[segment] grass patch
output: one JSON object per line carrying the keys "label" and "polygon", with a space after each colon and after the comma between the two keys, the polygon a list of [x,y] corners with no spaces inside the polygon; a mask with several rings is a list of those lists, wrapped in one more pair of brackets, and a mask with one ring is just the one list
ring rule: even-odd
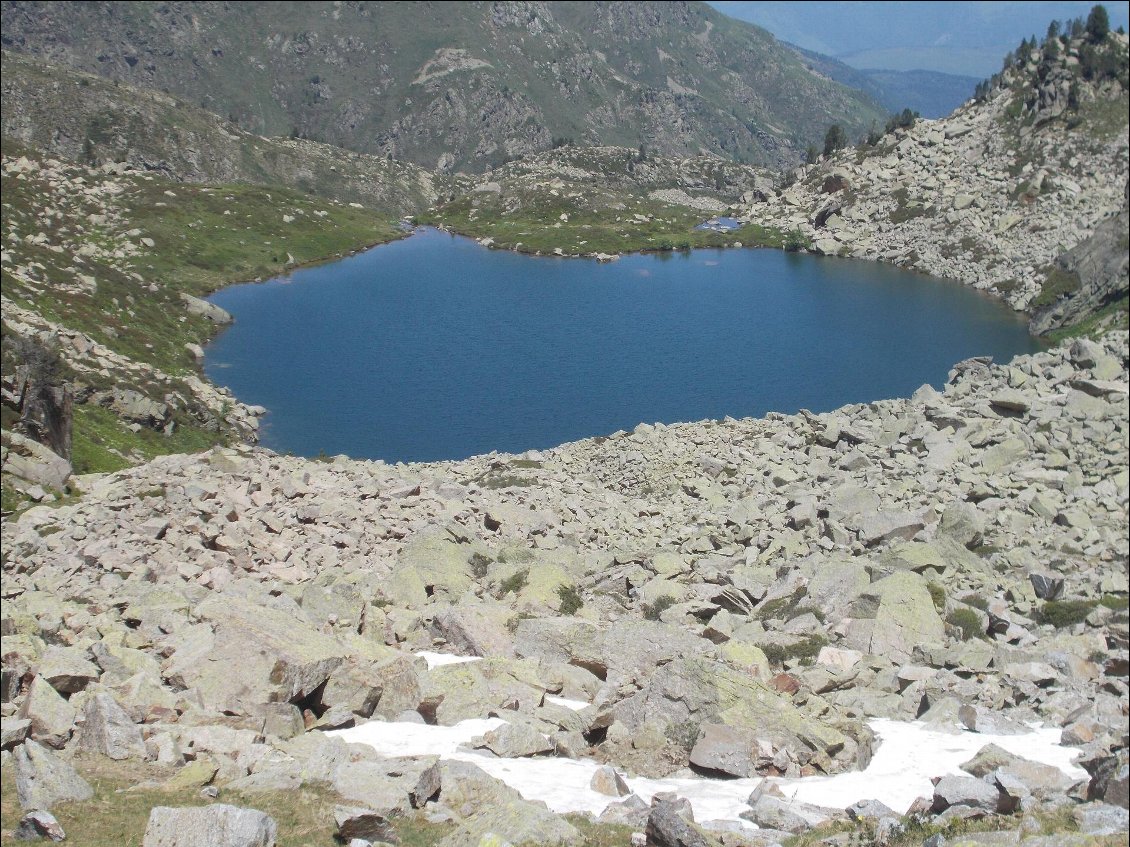
{"label": "grass patch", "polygon": [[529,569],[523,569],[502,580],[499,586],[500,595],[504,595],[509,593],[518,594],[528,583]]}
{"label": "grass patch", "polygon": [[[962,836],[980,833],[1016,830],[1024,821],[1036,820],[1042,835],[1051,836],[1079,831],[1072,813],[1072,805],[1063,808],[1047,811],[1041,810],[1030,814],[1011,816],[989,815],[981,819],[955,820],[942,824],[911,817],[901,817],[902,829],[883,842],[888,847],[919,847],[928,839],[939,835],[944,843]],[[814,847],[825,844],[877,844],[874,821],[863,820],[858,822],[837,821],[821,825],[803,833],[786,838],[782,843],[785,847]],[[1087,843],[1093,847],[1112,847],[1124,843],[1125,835],[1094,836]]]}
{"label": "grass patch", "polygon": [[946,623],[959,630],[962,640],[966,641],[976,638],[984,638],[985,630],[980,617],[973,609],[965,608],[956,608],[945,619]]}
{"label": "grass patch", "polygon": [[1079,290],[1081,283],[1077,274],[1065,271],[1057,266],[1053,266],[1049,271],[1039,293],[1030,304],[1030,309],[1038,309],[1053,305],[1062,297],[1067,296]]}
{"label": "grass patch", "polygon": [[666,205],[643,196],[624,194],[594,199],[588,191],[578,197],[556,196],[542,191],[521,195],[515,210],[509,210],[500,197],[464,196],[417,217],[419,223],[436,226],[477,239],[493,238],[492,246],[535,255],[581,256],[602,253],[613,255],[637,252],[680,252],[698,248],[719,248],[734,245],[784,248],[787,235],[779,229],[750,224],[724,232],[694,229],[710,214],[681,206]]}
{"label": "grass patch", "polygon": [[931,599],[936,610],[940,614],[944,613],[946,606],[946,596],[944,588],[940,585],[934,582],[930,582],[927,586]]}
{"label": "grass patch", "polygon": [[76,474],[113,472],[162,454],[199,452],[228,441],[225,435],[189,425],[177,426],[169,437],[152,429],[142,428],[137,434],[131,431],[127,424],[110,411],[95,405],[84,404],[75,406],[72,451],[72,464]]}
{"label": "grass patch", "polygon": [[1046,625],[1051,625],[1058,629],[1068,627],[1083,622],[1092,611],[1100,604],[1101,600],[1050,600],[1042,603],[1033,616],[1034,620],[1038,623]]}
{"label": "grass patch", "polygon": [[569,585],[560,585],[557,591],[560,602],[558,610],[561,615],[573,615],[583,607],[584,603],[583,599],[575,586]]}
{"label": "grass patch", "polygon": [[1054,344],[1069,338],[1080,337],[1097,338],[1110,330],[1123,330],[1130,329],[1130,296],[1124,293],[1121,297],[1105,306],[1081,322],[1048,332],[1043,336],[1050,342]]}
{"label": "grass patch", "polygon": [[643,605],[642,609],[645,619],[653,621],[660,620],[662,613],[677,603],[676,598],[670,595],[662,595],[656,599],[653,603]]}
{"label": "grass patch", "polygon": [[771,665],[782,665],[786,662],[795,660],[804,663],[809,663],[814,660],[822,648],[828,645],[828,638],[822,634],[807,636],[790,645],[766,644],[759,645],[769,661]]}
{"label": "grass patch", "polygon": [[791,595],[762,602],[754,608],[754,617],[762,621],[771,619],[790,620],[796,616],[796,611],[802,602],[807,596],[807,589],[802,586]]}

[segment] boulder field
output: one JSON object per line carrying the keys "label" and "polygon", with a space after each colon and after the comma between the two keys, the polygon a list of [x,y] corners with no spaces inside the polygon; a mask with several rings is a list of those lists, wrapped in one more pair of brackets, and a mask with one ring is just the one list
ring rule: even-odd
{"label": "boulder field", "polygon": [[[823,413],[647,426],[537,452],[414,465],[285,457],[251,446],[160,458],[114,474],[77,478],[81,496],[58,506],[36,506],[3,522],[3,752],[31,827],[51,828],[49,810],[92,793],[73,762],[92,756],[135,762],[219,797],[316,785],[336,795],[340,837],[383,842],[397,816],[420,814],[454,826],[444,844],[582,843],[577,827],[466,761],[426,755],[392,758],[328,732],[379,720],[451,728],[466,720],[501,718],[472,745],[492,756],[587,758],[609,766],[592,777],[611,804],[600,819],[631,824],[647,844],[770,844],[832,816],[874,821],[891,838],[908,812],[933,821],[1070,807],[1083,833],[1126,831],[1128,670],[1128,334],[1116,332],[999,364],[975,358],[955,365],[946,387]],[[879,718],[996,737],[1052,726],[1078,754],[1085,780],[989,745],[907,810],[860,801],[845,811],[785,801],[777,783],[862,769],[881,746],[870,726]],[[701,828],[683,797],[628,795],[624,777],[763,778],[742,816],[761,830]],[[222,802],[199,809],[154,808],[145,845],[180,844],[185,828],[224,834],[224,844],[274,844],[275,820]],[[431,652],[479,660],[438,662]]]}

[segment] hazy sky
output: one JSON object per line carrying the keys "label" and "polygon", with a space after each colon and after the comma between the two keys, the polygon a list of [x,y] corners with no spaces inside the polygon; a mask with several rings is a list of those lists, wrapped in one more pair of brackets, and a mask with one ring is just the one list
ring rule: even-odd
{"label": "hazy sky", "polygon": [[[917,2],[816,2],[737,0],[714,0],[709,4],[728,15],[758,24],[785,41],[835,57],[857,68],[930,69],[984,78],[999,70],[1004,55],[1027,36],[1043,37],[1050,20],[1086,17],[1094,2],[984,2],[921,0]],[[1113,27],[1127,26],[1130,2],[1105,3]]]}

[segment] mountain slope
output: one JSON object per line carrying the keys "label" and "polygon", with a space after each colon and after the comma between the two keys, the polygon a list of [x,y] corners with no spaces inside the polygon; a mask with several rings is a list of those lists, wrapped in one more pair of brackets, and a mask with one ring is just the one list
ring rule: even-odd
{"label": "mountain slope", "polygon": [[433,168],[482,170],[517,154],[548,149],[554,138],[567,137],[588,144],[641,145],[674,156],[713,152],[742,162],[790,164],[835,121],[857,135],[883,112],[869,97],[808,71],[794,53],[763,30],[725,17],[700,3],[460,3],[283,4],[267,3],[7,3],[2,4],[4,47],[130,84],[168,92],[264,135],[298,134],[355,150],[392,156]]}
{"label": "mountain slope", "polygon": [[[1040,311],[1078,289],[1052,267],[1058,257],[1090,237],[1102,223],[1124,210],[1130,169],[1127,36],[1111,32],[1098,47],[1081,38],[1057,40],[1057,47],[1023,54],[975,99],[942,121],[921,121],[883,136],[874,146],[845,149],[811,167],[795,170],[776,194],[752,205],[746,218],[755,223],[802,230],[820,252],[886,261],[991,290],[1020,310]],[[1119,297],[1116,273],[1113,292],[1086,286],[1095,302],[1111,308],[1109,320],[1125,325],[1126,296]],[[1106,239],[1115,249],[1126,251],[1126,241]],[[1087,318],[1087,310],[1071,310],[1074,320]]]}
{"label": "mountain slope", "polygon": [[198,183],[247,183],[287,187],[344,202],[355,202],[397,217],[428,207],[437,197],[437,185],[432,175],[417,166],[302,139],[266,138],[244,131],[216,115],[159,92],[136,87],[3,51],[0,55],[3,97],[0,109],[0,129],[5,137],[70,160],[96,166],[105,162],[122,163],[178,181]]}
{"label": "mountain slope", "polygon": [[19,489],[36,499],[52,496],[44,490],[61,489],[72,466],[77,473],[112,470],[162,453],[192,451],[236,439],[254,441],[258,412],[201,378],[201,347],[230,317],[198,298],[227,283],[275,275],[298,264],[334,257],[401,235],[396,224],[367,210],[295,192],[283,186],[185,185],[113,163],[94,168],[34,152],[5,140],[0,177],[4,202],[0,272],[2,276],[2,385],[4,498]]}
{"label": "mountain slope", "polygon": [[812,70],[844,85],[861,90],[872,97],[891,113],[897,113],[908,108],[927,118],[938,118],[946,116],[972,97],[979,79],[971,77],[926,70],[901,71],[878,69],[858,69],[831,57],[795,46],[789,45]]}

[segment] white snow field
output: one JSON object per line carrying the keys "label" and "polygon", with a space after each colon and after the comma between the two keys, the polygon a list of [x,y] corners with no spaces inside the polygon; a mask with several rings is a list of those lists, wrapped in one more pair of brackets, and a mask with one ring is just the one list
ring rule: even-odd
{"label": "white snow field", "polygon": [[[932,795],[931,777],[963,773],[958,767],[990,743],[1025,758],[1055,766],[1073,778],[1087,778],[1086,772],[1071,763],[1078,750],[1059,745],[1060,729],[1039,727],[1024,735],[996,735],[968,732],[956,727],[950,732],[923,723],[876,719],[869,723],[880,741],[866,770],[825,777],[774,780],[786,796],[811,804],[842,809],[858,800],[876,799],[902,814],[917,797]],[[600,813],[616,799],[590,789],[592,775],[601,764],[590,760],[549,757],[501,758],[467,747],[473,739],[506,722],[499,718],[465,720],[449,727],[403,722],[370,721],[359,726],[327,733],[351,742],[369,745],[384,757],[433,756],[470,762],[519,791],[525,799],[544,801],[552,811]],[[762,778],[722,780],[699,777],[651,779],[625,776],[630,789],[647,802],[656,792],[673,791],[690,800],[697,821],[732,821],[753,828],[737,815],[748,808],[747,799]],[[471,659],[440,654],[420,653],[432,666]],[[585,702],[549,696],[547,700],[576,710],[588,706]]]}

